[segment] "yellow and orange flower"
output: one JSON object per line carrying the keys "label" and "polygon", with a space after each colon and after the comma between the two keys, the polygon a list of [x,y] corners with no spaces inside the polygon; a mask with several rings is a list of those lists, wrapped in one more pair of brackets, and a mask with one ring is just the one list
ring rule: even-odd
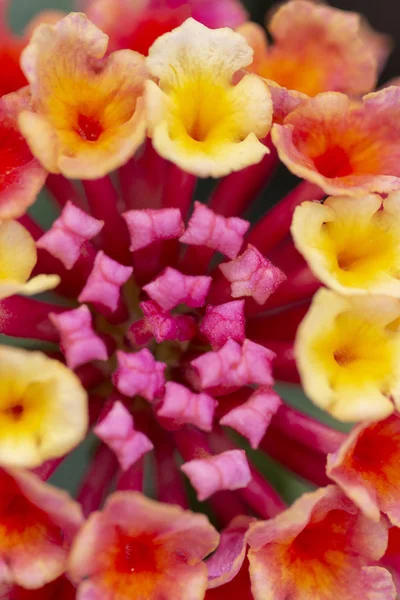
{"label": "yellow and orange flower", "polygon": [[278,151],[280,158],[293,173],[320,186],[328,194],[337,195],[360,196],[370,192],[387,193],[400,188],[400,87],[392,86],[364,97],[362,103],[354,103],[345,95],[338,92],[326,92],[308,100],[286,116],[281,124],[275,123],[272,129],[272,139]]}
{"label": "yellow and orange flower", "polygon": [[77,376],[59,361],[50,359],[42,353],[4,346],[0,346],[0,465],[33,468],[38,466],[46,460],[62,456],[76,446],[85,436],[88,422],[87,395]]}
{"label": "yellow and orange flower", "polygon": [[400,459],[400,416],[395,414],[382,421],[357,426],[335,454],[329,455],[327,472],[330,478],[336,482],[368,518],[378,521],[384,512],[395,526],[400,526],[400,476],[398,467]]}
{"label": "yellow and orange flower", "polygon": [[69,573],[73,581],[78,584],[78,597],[85,598],[93,597],[126,599],[137,598],[173,598],[177,600],[202,600],[207,586],[207,568],[202,559],[217,547],[219,536],[204,515],[196,514],[173,505],[162,504],[151,500],[136,492],[117,492],[108,501],[103,511],[93,513],[76,538],[69,561]]}
{"label": "yellow and orange flower", "polygon": [[304,495],[287,510],[271,520],[252,524],[247,538],[250,545],[249,558],[253,597],[258,600],[307,600],[314,598],[321,600],[331,600],[337,595],[344,600],[353,600],[357,598],[373,598],[377,600],[394,600],[396,596],[392,577],[386,569],[374,566],[386,550],[388,539],[387,524],[383,521],[376,523],[366,518],[336,486],[329,486]]}
{"label": "yellow and orange flower", "polygon": [[323,204],[316,202],[306,202],[297,208],[294,214],[291,230],[296,247],[305,258],[314,274],[326,285],[343,294],[374,293],[400,297],[400,192],[392,192],[384,201],[379,195],[369,195],[358,198],[338,197],[329,197]]}
{"label": "yellow and orange flower", "polygon": [[355,296],[342,296],[334,292],[322,289],[315,295],[310,309],[298,329],[295,346],[295,355],[302,382],[306,393],[314,403],[342,421],[354,421],[385,418],[392,413],[400,401],[400,300],[386,296],[363,295]]}
{"label": "yellow and orange flower", "polygon": [[310,96],[326,91],[338,91],[353,95],[362,95],[374,89],[377,79],[379,68],[391,48],[387,36],[373,32],[358,14],[340,10],[307,0],[290,0],[278,9],[266,25],[274,40],[274,44],[269,48],[266,34],[263,28],[253,23],[246,23],[237,29],[245,37],[254,50],[254,59],[250,69],[265,78],[271,80],[288,89],[302,92]]}
{"label": "yellow and orange flower", "polygon": [[81,13],[71,13],[54,25],[43,24],[36,29],[29,44],[23,52],[21,61],[22,67],[31,87],[33,110],[22,112],[19,118],[20,127],[33,153],[50,173],[60,173],[73,178],[97,179],[125,163],[144,140],[145,132],[144,110],[142,97],[146,75],[143,56],[133,51],[123,50],[106,56],[108,37]]}
{"label": "yellow and orange flower", "polygon": [[15,469],[0,469],[0,562],[1,566],[0,593],[5,592],[4,598],[11,598],[6,592],[15,585],[28,590],[35,590],[55,580],[65,572],[68,555],[73,538],[83,522],[82,508],[64,492],[44,483],[34,474]]}
{"label": "yellow and orange flower", "polygon": [[267,85],[256,75],[246,74],[235,86],[232,82],[233,75],[252,61],[252,51],[242,36],[226,28],[212,30],[189,18],[183,25],[160,37],[150,49],[147,64],[151,74],[158,79],[158,84],[149,80],[146,85],[146,103],[149,132],[157,152],[186,171],[202,177],[219,177],[259,162],[269,151],[259,140],[268,134],[272,120],[272,101]]}
{"label": "yellow and orange flower", "polygon": [[31,273],[37,262],[37,253],[34,240],[30,234],[18,221],[12,220],[9,220],[0,222],[0,299],[6,298],[15,294],[31,295],[46,291],[55,287],[59,284],[60,280],[59,276],[55,275],[38,275],[29,280]]}

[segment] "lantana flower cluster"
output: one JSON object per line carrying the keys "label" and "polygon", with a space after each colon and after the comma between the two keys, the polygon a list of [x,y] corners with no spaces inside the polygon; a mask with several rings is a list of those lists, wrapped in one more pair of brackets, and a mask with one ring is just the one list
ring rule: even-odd
{"label": "lantana flower cluster", "polygon": [[[400,227],[400,88],[389,84],[376,91],[377,81],[392,44],[387,36],[374,31],[360,16],[307,0],[288,0],[267,19],[267,31],[252,22],[239,0],[86,0],[74,14],[41,13],[19,38],[7,26],[7,1],[1,2],[0,72],[0,334],[19,343],[0,346],[0,591],[1,599],[158,600],[270,600],[395,599],[400,591]],[[281,161],[301,182],[252,225],[245,217]],[[57,469],[85,438],[94,450],[75,498],[48,482]],[[337,420],[354,424],[348,435],[293,407],[277,394],[275,381],[300,384],[313,403]],[[288,507],[261,467],[270,457],[314,488]],[[34,219],[30,211],[43,187],[51,197],[58,215],[47,229]],[[216,178],[207,201],[199,202],[199,179]]]}

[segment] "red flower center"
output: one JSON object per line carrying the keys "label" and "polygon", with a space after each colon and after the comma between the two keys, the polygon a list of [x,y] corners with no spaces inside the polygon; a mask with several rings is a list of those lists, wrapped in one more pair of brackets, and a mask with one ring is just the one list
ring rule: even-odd
{"label": "red flower center", "polygon": [[98,140],[103,132],[103,128],[100,122],[96,118],[82,114],[80,114],[78,118],[78,125],[77,132],[85,141],[94,142]]}

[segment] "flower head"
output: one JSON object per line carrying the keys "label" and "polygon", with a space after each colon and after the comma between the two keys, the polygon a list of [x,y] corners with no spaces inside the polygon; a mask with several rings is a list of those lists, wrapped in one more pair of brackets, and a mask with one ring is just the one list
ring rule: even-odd
{"label": "flower head", "polygon": [[36,467],[46,460],[64,455],[81,441],[86,433],[87,423],[87,396],[77,377],[59,361],[50,359],[40,352],[32,352],[3,345],[0,349],[0,464],[5,465],[27,467]]}
{"label": "flower head", "polygon": [[151,48],[147,61],[147,65],[151,74],[158,79],[158,85],[152,81],[147,81],[146,96],[148,125],[154,146],[159,153],[187,171],[203,177],[209,176],[218,177],[260,161],[269,150],[258,140],[268,134],[271,125],[272,105],[269,90],[263,81],[255,75],[246,75],[234,86],[232,82],[233,75],[251,62],[252,50],[241,36],[227,29],[211,30],[189,18],[183,25],[158,39]]}
{"label": "flower head", "polygon": [[75,542],[70,559],[69,572],[74,581],[79,584],[78,593],[82,599],[98,596],[110,598],[118,594],[121,598],[140,597],[162,597],[183,600],[199,600],[203,598],[207,584],[207,569],[202,559],[216,548],[218,541],[218,534],[204,516],[185,511],[176,506],[168,506],[152,501],[137,493],[131,492],[120,493],[110,497],[102,513],[93,513],[81,530]]}
{"label": "flower head", "polygon": [[345,197],[330,197],[322,204],[314,202],[305,202],[296,209],[292,223],[292,234],[297,248],[304,256],[315,275],[328,286],[343,294],[385,294],[396,297],[400,295],[399,273],[400,223],[398,216],[400,197],[399,192],[393,192],[385,200],[376,194],[352,199]]}
{"label": "flower head", "polygon": [[380,600],[395,599],[393,580],[387,570],[373,565],[383,556],[387,546],[387,527],[384,522],[374,523],[363,516],[353,504],[334,485],[303,496],[291,508],[272,520],[251,524],[247,539],[251,549],[249,555],[252,590],[255,600],[284,600],[289,596],[296,600],[303,600],[314,596],[324,600],[330,600],[336,593],[347,600],[357,597],[373,597]]}
{"label": "flower head", "polygon": [[298,331],[296,343],[296,357],[303,384],[306,392],[315,403],[329,412],[338,419],[349,421],[384,418],[394,411],[392,400],[397,404],[399,397],[399,351],[400,351],[397,322],[400,315],[400,302],[396,299],[383,296],[341,296],[331,291],[321,290],[315,296],[310,310],[302,322]]}
{"label": "flower head", "polygon": [[323,93],[303,103],[286,117],[281,124],[276,123],[273,127],[272,138],[281,159],[293,173],[319,185],[326,193],[336,195],[360,196],[370,192],[388,193],[400,187],[399,154],[398,136],[400,88],[390,87],[363,97],[362,104],[354,103],[344,94],[329,92]]}
{"label": "flower head", "polygon": [[240,34],[244,35],[254,50],[254,59],[250,68],[263,77],[291,90],[296,90],[311,96],[329,90],[358,95],[371,91],[375,87],[382,54],[387,54],[390,47],[387,37],[374,32],[363,22],[358,14],[340,10],[307,0],[290,0],[277,9],[266,26],[274,40],[274,44],[269,48],[266,35],[262,28],[253,23],[246,23],[239,27]]}
{"label": "flower head", "polygon": [[127,161],[143,141],[145,133],[142,97],[146,72],[142,56],[132,51],[122,51],[106,56],[108,38],[81,13],[69,15],[54,25],[39,25],[22,55],[22,67],[30,83],[33,109],[20,114],[19,123],[32,151],[50,173],[62,173],[70,177],[93,179],[100,177]]}

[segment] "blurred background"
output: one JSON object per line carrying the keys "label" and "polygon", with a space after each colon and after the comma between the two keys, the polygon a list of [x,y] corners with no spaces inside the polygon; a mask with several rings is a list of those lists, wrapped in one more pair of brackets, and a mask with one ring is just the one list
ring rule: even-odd
{"label": "blurred background", "polygon": [[[329,4],[341,9],[356,11],[364,15],[375,30],[392,35],[394,44],[393,51],[381,77],[381,82],[400,75],[400,0],[331,0]],[[308,488],[307,484],[299,480],[290,473],[270,460],[246,447],[249,457],[275,486],[288,503]],[[56,9],[65,11],[76,10],[79,0],[11,0],[10,14],[9,16],[11,25],[15,31],[20,32],[35,14],[44,9]],[[93,448],[93,439],[82,444],[61,466],[52,479],[53,483],[74,492],[78,486],[79,480],[88,464]],[[245,214],[245,218],[253,221],[279,200],[296,183],[296,179],[282,165],[278,170],[271,184],[261,193],[251,211]],[[289,385],[276,386],[280,394],[287,402],[339,428],[343,428],[343,424],[335,422],[309,402],[301,392],[299,386]],[[277,2],[273,0],[241,0],[249,12],[252,20],[263,24],[266,15]],[[54,207],[42,193],[38,201],[30,212],[44,225],[49,225],[55,217]],[[196,191],[196,198],[203,199],[208,195],[211,182],[202,181]],[[10,339],[0,336],[1,343],[10,343]],[[151,488],[145,491],[151,495]]]}

